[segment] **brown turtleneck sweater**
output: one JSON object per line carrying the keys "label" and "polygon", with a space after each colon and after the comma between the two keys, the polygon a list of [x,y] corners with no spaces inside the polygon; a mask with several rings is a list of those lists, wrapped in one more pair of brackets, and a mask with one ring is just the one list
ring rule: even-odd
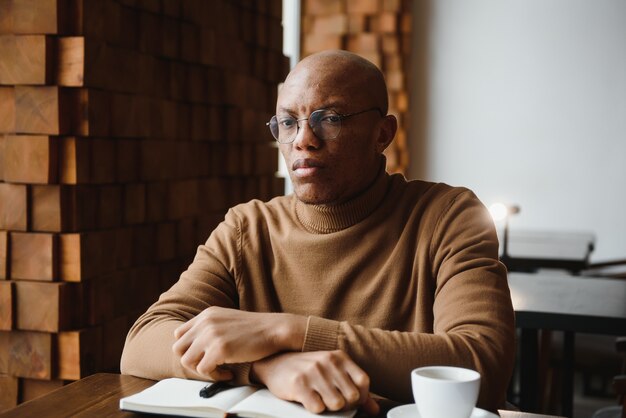
{"label": "brown turtleneck sweater", "polygon": [[[293,196],[278,197],[266,203],[255,200],[232,208],[204,245],[199,247],[195,259],[176,284],[161,296],[135,324],[128,335],[121,362],[122,373],[157,379],[186,375],[172,354],[173,330],[211,305],[261,312],[288,312],[309,316],[303,351],[342,349],[369,374],[372,392],[402,402],[412,402],[410,370],[427,365],[456,365],[477,369],[483,375],[478,406],[493,410],[503,405],[514,359],[514,318],[504,266],[497,260],[497,238],[489,214],[472,192],[466,189],[418,181],[407,182],[403,177],[383,172],[364,194],[342,205],[330,207],[303,204]],[[246,382],[250,365],[234,365],[238,380]]]}

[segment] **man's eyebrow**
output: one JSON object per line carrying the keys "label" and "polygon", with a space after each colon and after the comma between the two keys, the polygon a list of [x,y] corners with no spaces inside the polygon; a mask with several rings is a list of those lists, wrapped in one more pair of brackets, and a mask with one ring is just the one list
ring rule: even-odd
{"label": "man's eyebrow", "polygon": [[283,107],[278,107],[277,110],[277,114],[281,112],[291,114],[296,113],[291,109]]}
{"label": "man's eyebrow", "polygon": [[[325,109],[329,109],[336,110],[339,105],[339,108],[342,104],[341,103],[336,101],[332,101],[332,102],[322,105],[316,109],[313,110]],[[290,114],[294,114],[298,113],[298,112],[290,108],[282,107],[278,107],[277,109],[277,113],[282,112]]]}

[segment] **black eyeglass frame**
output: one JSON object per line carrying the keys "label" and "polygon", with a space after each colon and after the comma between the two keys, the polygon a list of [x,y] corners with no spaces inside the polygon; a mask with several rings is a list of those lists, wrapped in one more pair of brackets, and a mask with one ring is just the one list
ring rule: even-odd
{"label": "black eyeglass frame", "polygon": [[[296,123],[296,132],[290,140],[286,141],[281,141],[278,137],[278,126],[276,127],[277,133],[275,134],[271,127],[272,121],[275,121],[276,126],[278,125],[278,119],[276,114],[266,123],[272,135],[279,144],[288,144],[293,142],[299,133],[300,127],[300,122],[310,120],[311,116],[317,112],[324,112],[329,111],[334,113],[338,117],[340,122],[347,118],[371,111],[377,111],[382,118],[386,116],[379,107],[373,107],[364,110],[346,114],[340,114],[333,110],[324,108],[315,110],[306,118],[294,119]],[[341,125],[335,136],[331,138],[319,138],[315,132],[314,125],[313,127],[309,121],[309,126],[318,138],[325,141],[337,139],[341,131]]]}

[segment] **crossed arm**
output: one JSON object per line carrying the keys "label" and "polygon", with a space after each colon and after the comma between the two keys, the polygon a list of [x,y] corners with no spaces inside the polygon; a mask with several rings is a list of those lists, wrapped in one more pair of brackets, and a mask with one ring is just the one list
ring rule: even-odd
{"label": "crossed arm", "polygon": [[373,414],[378,413],[378,405],[369,397],[369,376],[341,350],[327,351],[299,352],[303,346],[307,321],[306,317],[290,314],[264,313],[254,313],[219,307],[211,307],[174,330],[176,340],[172,348],[180,363],[189,373],[205,379],[226,380],[233,378],[232,372],[220,365],[252,362],[250,378],[267,386],[269,390],[281,398],[302,403],[308,410],[317,413],[327,410],[338,410],[360,406],[366,412]]}

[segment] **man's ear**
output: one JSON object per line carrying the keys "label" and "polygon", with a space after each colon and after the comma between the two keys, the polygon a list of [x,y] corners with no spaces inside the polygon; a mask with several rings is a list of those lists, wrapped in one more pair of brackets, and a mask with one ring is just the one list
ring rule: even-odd
{"label": "man's ear", "polygon": [[377,150],[381,153],[387,148],[392,141],[395,136],[397,129],[398,124],[395,115],[386,115],[381,121],[379,133],[376,143]]}

